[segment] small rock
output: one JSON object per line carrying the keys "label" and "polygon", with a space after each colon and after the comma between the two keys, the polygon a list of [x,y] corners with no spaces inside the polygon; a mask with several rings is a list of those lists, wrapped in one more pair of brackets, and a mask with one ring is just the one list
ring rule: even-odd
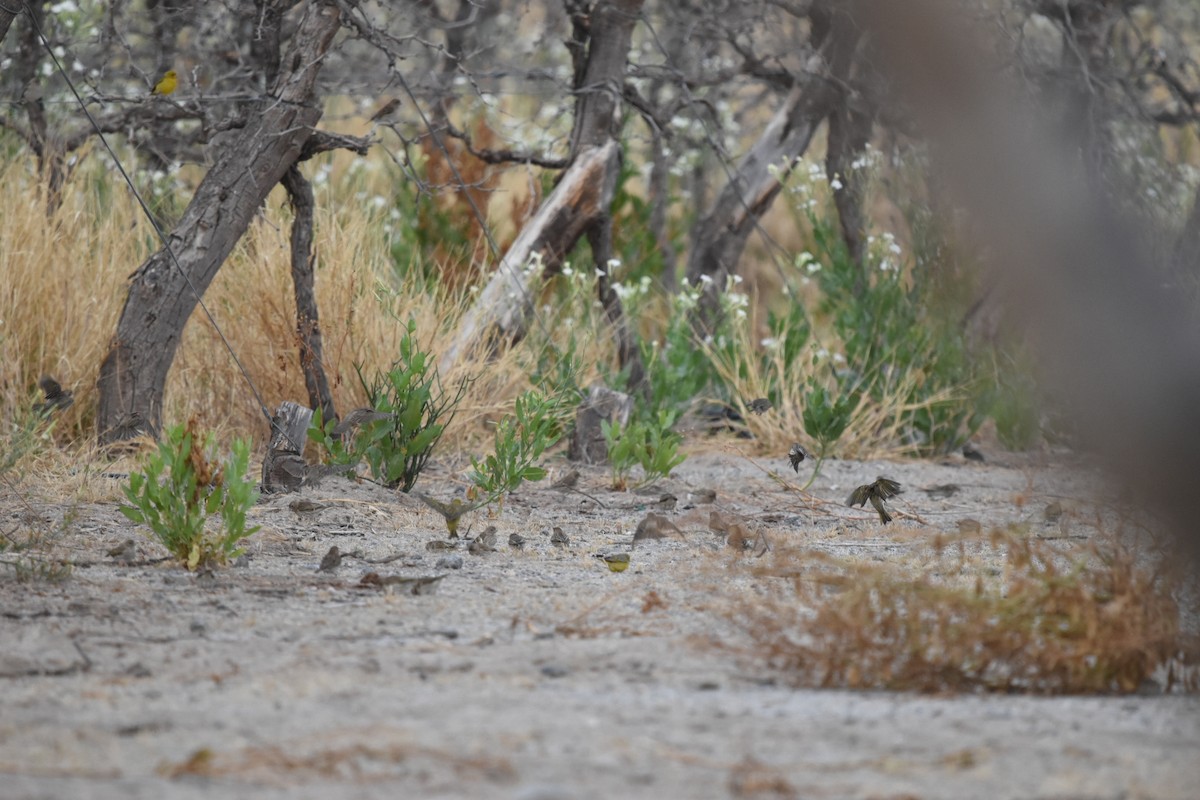
{"label": "small rock", "polygon": [[549,678],[561,678],[567,676],[569,673],[569,669],[565,666],[554,664],[542,666],[541,671],[542,675]]}

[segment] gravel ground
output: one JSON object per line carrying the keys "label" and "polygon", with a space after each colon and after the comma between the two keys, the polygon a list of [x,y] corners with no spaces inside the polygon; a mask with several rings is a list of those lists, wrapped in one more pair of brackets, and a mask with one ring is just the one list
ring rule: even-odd
{"label": "gravel ground", "polygon": [[[427,543],[446,539],[443,521],[424,504],[371,485],[332,480],[303,495],[327,506],[304,514],[290,509],[296,495],[266,498],[251,515],[264,529],[251,540],[244,564],[199,578],[158,560],[163,553],[116,512],[116,481],[109,502],[73,505],[74,522],[61,542],[80,564],[66,583],[19,583],[7,572],[0,579],[0,792],[1,798],[384,797],[491,797],[516,799],[793,797],[976,798],[1195,798],[1200,784],[1200,698],[1176,695],[1056,698],[799,690],[755,659],[705,643],[738,640],[737,621],[721,613],[723,595],[753,582],[751,554],[736,558],[707,524],[712,510],[762,531],[773,548],[803,544],[853,558],[912,561],[929,539],[969,516],[987,526],[1018,521],[1082,546],[1090,534],[1087,500],[1099,482],[1080,465],[1024,462],[829,462],[811,492],[836,504],[810,506],[767,473],[787,464],[719,453],[695,456],[648,493],[610,493],[604,471],[586,471],[574,489],[531,488],[512,497],[493,519],[483,509],[463,517],[464,539],[496,526],[496,552],[430,551]],[[882,528],[874,512],[841,506],[850,489],[883,473],[904,484],[897,522]],[[595,555],[627,549],[638,522],[653,510],[662,512],[682,534],[637,545],[627,571],[614,573]],[[31,498],[0,500],[6,520],[33,512],[53,521],[67,509]],[[420,487],[444,499],[454,493],[455,475],[434,469]],[[318,573],[319,562],[333,544],[344,555],[339,568]],[[389,578],[445,576],[414,596],[412,585]],[[960,490],[951,498],[933,498],[921,489],[953,482]],[[555,525],[571,540],[565,548],[550,544]],[[114,557],[107,552],[133,536],[136,544]],[[1047,504],[1065,509],[1060,519],[1045,521]],[[506,543],[513,532],[527,540],[519,551]]]}

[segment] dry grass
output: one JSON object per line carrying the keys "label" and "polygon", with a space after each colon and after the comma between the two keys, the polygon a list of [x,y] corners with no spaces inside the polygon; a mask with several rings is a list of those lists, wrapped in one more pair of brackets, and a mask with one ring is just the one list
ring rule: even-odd
{"label": "dry grass", "polygon": [[[1199,688],[1195,663],[1200,651],[1195,637],[1182,634],[1172,580],[1138,563],[1131,549],[1112,541],[1069,556],[1050,544],[1009,531],[994,531],[989,535],[957,537],[950,549],[937,541],[917,572],[890,563],[841,561],[818,551],[779,551],[755,573],[766,581],[753,596],[735,598],[725,612],[750,639],[743,653],[776,668],[797,685],[831,688],[949,691],[978,690],[1043,693],[1131,693],[1154,675],[1192,692]],[[995,569],[984,555],[998,556],[1003,568]]]}
{"label": "dry grass", "polygon": [[[810,379],[814,379],[836,395],[838,390],[832,379],[828,351],[815,336],[806,344],[801,355],[788,361],[781,346],[762,348],[755,337],[760,326],[751,321],[733,326],[731,333],[735,340],[733,348],[723,349],[710,343],[702,345],[722,383],[730,388],[731,404],[743,419],[742,426],[751,435],[757,453],[784,453],[792,443],[799,441],[812,449],[815,445],[815,436],[806,429],[803,415]],[[851,413],[845,430],[827,455],[863,460],[896,458],[914,455],[915,445],[905,443],[902,431],[907,416],[922,407],[930,407],[956,399],[956,391],[948,390],[933,394],[918,403],[910,402],[924,377],[919,371],[896,371],[890,387],[878,399],[863,391]],[[754,414],[749,409],[750,400],[768,395],[770,387],[777,387],[779,402],[768,414]],[[824,331],[821,338],[827,341],[833,338],[832,332]]]}
{"label": "dry grass", "polygon": [[[8,356],[0,364],[0,416],[11,418],[31,401],[39,374],[49,372],[75,393],[76,402],[56,425],[59,441],[85,441],[93,432],[97,400],[95,387],[99,366],[117,326],[131,273],[156,247],[153,231],[122,187],[116,188],[97,157],[81,165],[65,189],[62,208],[48,221],[38,179],[25,162],[5,164],[0,174],[8,202],[0,223],[0,341]],[[339,153],[315,168],[328,176],[317,183],[316,286],[327,369],[339,410],[362,405],[365,399],[354,369],[360,363],[368,376],[391,365],[408,316],[415,318],[420,339],[435,356],[471,302],[470,285],[479,279],[481,264],[457,264],[454,288],[429,291],[417,281],[403,281],[389,251],[386,227],[394,174],[379,160],[358,161]],[[299,363],[288,249],[291,218],[282,189],[277,189],[226,262],[203,298],[271,409],[284,399],[307,399]],[[266,425],[249,389],[210,323],[197,311],[187,325],[165,390],[164,422],[194,418],[221,439],[243,435],[261,443]],[[482,422],[507,413],[515,396],[528,385],[528,371],[546,345],[543,337],[533,336],[490,361],[466,362],[444,379],[449,385],[469,376],[474,387],[446,436],[451,447],[462,447],[486,434]],[[608,361],[612,349],[600,331],[578,341],[588,364]],[[185,204],[190,189],[179,189],[178,208]]]}

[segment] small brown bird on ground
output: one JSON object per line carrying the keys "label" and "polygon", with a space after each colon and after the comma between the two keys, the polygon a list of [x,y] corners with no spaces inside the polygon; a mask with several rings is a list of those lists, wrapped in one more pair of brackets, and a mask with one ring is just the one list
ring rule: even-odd
{"label": "small brown bird on ground", "polygon": [[560,489],[567,489],[574,488],[577,483],[579,478],[579,470],[571,469],[553,482],[551,488]]}
{"label": "small brown bird on ground", "polygon": [[952,497],[960,491],[961,487],[955,484],[942,484],[923,489],[931,498],[938,499],[944,499]]}
{"label": "small brown bird on ground", "polygon": [[337,545],[332,545],[322,559],[318,568],[318,572],[326,572],[335,570],[341,564],[342,556]]}
{"label": "small brown bird on ground", "polygon": [[554,526],[552,535],[550,541],[555,547],[568,547],[570,543],[569,539],[567,536],[559,526]]}
{"label": "small brown bird on ground", "polygon": [[756,415],[760,415],[771,409],[773,406],[772,402],[766,398],[759,398],[750,401],[747,405],[748,410]]}
{"label": "small brown bird on ground", "polygon": [[493,525],[489,525],[484,532],[471,541],[468,547],[468,552],[472,555],[480,555],[496,551],[496,527]]}
{"label": "small brown bird on ground", "polygon": [[676,525],[664,516],[651,512],[646,515],[639,523],[632,538],[634,543],[644,540],[673,538],[684,539],[684,534]]}
{"label": "small brown bird on ground", "polygon": [[788,454],[789,461],[794,471],[798,473],[800,463],[811,456],[801,444],[797,443],[793,443]]}
{"label": "small brown bird on ground", "polygon": [[526,541],[524,537],[517,533],[511,533],[508,539],[509,546],[515,549],[523,549]]}
{"label": "small brown bird on ground", "polygon": [[901,487],[898,482],[881,476],[873,483],[857,487],[852,493],[847,502],[848,507],[864,506],[868,499],[878,513],[883,524],[891,522],[893,518],[884,507],[883,501],[901,494]]}
{"label": "small brown bird on ground", "polygon": [[664,512],[671,512],[675,510],[678,500],[676,496],[667,492],[661,496],[654,506],[657,510]]}
{"label": "small brown bird on ground", "polygon": [[268,471],[263,483],[263,491],[268,492],[289,492],[298,491],[303,484],[308,473],[308,466],[305,460],[298,452],[291,450],[274,450],[267,455],[270,460]]}
{"label": "small brown bird on ground", "polygon": [[486,501],[470,503],[458,498],[454,498],[448,502],[441,501],[419,492],[414,491],[412,494],[444,518],[450,539],[458,539],[458,523],[462,516],[485,505]]}
{"label": "small brown bird on ground", "polygon": [[42,375],[37,383],[45,395],[45,401],[34,405],[33,409],[36,413],[47,416],[56,411],[64,410],[73,404],[73,392],[63,389],[59,382],[49,375]]}
{"label": "small brown bird on ground", "polygon": [[289,509],[298,515],[310,514],[321,510],[327,507],[327,504],[307,498],[299,498],[289,503]]}
{"label": "small brown bird on ground", "polygon": [[137,553],[135,539],[127,539],[126,541],[108,550],[107,555],[115,561],[129,563],[136,559]]}

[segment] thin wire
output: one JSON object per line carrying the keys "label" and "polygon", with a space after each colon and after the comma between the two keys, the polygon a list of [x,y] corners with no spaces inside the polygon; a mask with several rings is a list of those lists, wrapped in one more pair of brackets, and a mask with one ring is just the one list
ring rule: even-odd
{"label": "thin wire", "polygon": [[164,233],[130,178],[117,155],[109,143],[50,46],[26,0],[22,2],[33,27],[50,57],[110,156],[122,177],[158,236],[170,260],[195,297],[197,302],[249,386],[263,414],[274,428],[275,423],[258,390],[239,358],[204,302],[201,294],[179,262]]}

